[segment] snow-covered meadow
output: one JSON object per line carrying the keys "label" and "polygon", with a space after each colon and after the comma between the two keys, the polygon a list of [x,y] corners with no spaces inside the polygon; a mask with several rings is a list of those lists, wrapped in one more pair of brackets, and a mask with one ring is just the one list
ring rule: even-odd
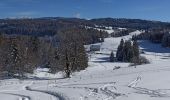
{"label": "snow-covered meadow", "polygon": [[109,55],[111,51],[116,52],[118,44],[122,38],[128,40],[132,35],[136,34],[140,34],[140,31],[136,31],[131,33],[127,36],[114,38],[106,38],[105,42],[101,43],[101,48],[100,53],[89,54],[89,67],[85,70],[78,72],[73,73],[71,78],[67,79],[63,79],[62,76],[63,76],[61,72],[55,75],[47,73],[48,69],[38,69],[35,73],[30,79],[26,80],[10,79],[0,80],[0,100],[170,100],[170,78],[167,76],[170,76],[170,48],[163,48],[158,44],[153,44],[147,41],[139,41],[141,50],[142,48],[146,52],[142,55],[149,59],[151,63],[150,64],[142,65],[136,67],[130,67],[128,63],[123,63],[119,62],[111,63],[109,61]]}

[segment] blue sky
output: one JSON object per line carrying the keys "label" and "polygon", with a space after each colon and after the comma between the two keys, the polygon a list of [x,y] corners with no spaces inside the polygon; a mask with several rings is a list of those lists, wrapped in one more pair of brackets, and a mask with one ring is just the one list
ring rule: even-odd
{"label": "blue sky", "polygon": [[170,5],[170,0],[0,0],[0,18],[4,18],[27,17],[74,17],[91,19],[92,18],[101,18],[105,17],[122,18],[132,18],[147,19],[152,20],[169,21],[170,23],[170,11],[169,13],[170,8],[169,3]]}

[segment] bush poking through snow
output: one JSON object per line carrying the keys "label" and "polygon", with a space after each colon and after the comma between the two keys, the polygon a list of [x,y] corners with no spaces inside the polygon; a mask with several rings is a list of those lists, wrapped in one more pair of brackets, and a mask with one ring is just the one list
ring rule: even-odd
{"label": "bush poking through snow", "polygon": [[133,66],[145,64],[149,64],[150,62],[147,58],[143,56],[139,56],[139,58],[135,57],[132,58],[131,63],[129,66]]}

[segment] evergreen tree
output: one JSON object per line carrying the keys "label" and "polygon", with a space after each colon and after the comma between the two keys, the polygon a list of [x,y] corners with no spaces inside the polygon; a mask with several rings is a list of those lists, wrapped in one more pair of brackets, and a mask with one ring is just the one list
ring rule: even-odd
{"label": "evergreen tree", "polygon": [[133,40],[133,46],[134,58],[135,56],[138,60],[139,56],[139,47],[136,39],[134,42]]}
{"label": "evergreen tree", "polygon": [[64,70],[66,74],[66,77],[69,78],[70,78],[71,72],[72,71],[71,68],[71,63],[70,59],[67,48],[65,51],[65,58],[66,56],[65,61],[65,65]]}
{"label": "evergreen tree", "polygon": [[58,48],[55,50],[54,51],[51,64],[51,68],[50,68],[53,73],[57,72],[58,71],[63,71],[65,74],[67,78],[69,78],[72,72],[77,71],[84,70],[88,65],[88,57],[87,57],[85,49],[82,42],[80,40],[79,43],[74,41],[75,42],[70,41],[70,43],[68,39],[64,42],[62,41]]}
{"label": "evergreen tree", "polygon": [[[40,67],[40,59],[41,61],[40,52],[42,50],[39,50],[43,48],[40,48],[40,44],[43,44],[41,43],[40,42],[40,41],[38,37],[37,37],[32,36],[28,37],[23,38],[26,40],[25,43],[22,44],[21,42],[20,45],[21,43],[23,47],[22,50],[25,51],[23,54],[24,55],[23,60],[25,63],[25,64],[24,68],[25,72],[29,73],[33,73],[34,69],[38,67],[39,65]],[[20,41],[22,42],[25,40]]]}
{"label": "evergreen tree", "polygon": [[137,40],[137,36],[135,35],[132,36],[132,41],[136,41]]}
{"label": "evergreen tree", "polygon": [[162,46],[165,47],[170,47],[170,34],[169,33],[165,33],[162,39]]}
{"label": "evergreen tree", "polygon": [[21,55],[20,57],[18,47],[16,43],[16,39],[10,39],[10,45],[8,55],[8,57],[6,61],[7,61],[6,65],[7,63],[7,68],[8,74],[12,76],[16,74],[20,75],[18,76],[23,76],[22,69],[21,71],[22,64]]}
{"label": "evergreen tree", "polygon": [[77,42],[73,43],[74,47],[73,45],[74,48],[73,50],[74,54],[73,52],[74,55],[72,55],[73,57],[72,61],[73,59],[72,63],[73,61],[72,66],[72,70],[75,71],[85,70],[83,69],[87,68],[88,64],[87,61],[88,63],[88,58],[84,47],[82,43],[80,42],[78,43]]}
{"label": "evergreen tree", "polygon": [[135,67],[137,64],[140,64],[140,59],[141,61],[139,54],[139,47],[136,39],[134,42],[133,40],[133,52],[134,54],[132,60],[131,58],[131,63],[134,63]]}
{"label": "evergreen tree", "polygon": [[124,44],[123,40],[121,40],[120,45],[119,44],[116,56],[118,61],[128,62],[132,62],[132,60],[135,60],[133,59],[134,57],[136,61],[137,60],[138,62],[139,58],[139,49],[138,44],[136,40],[133,41],[133,43],[132,45],[132,41],[128,40],[130,41],[126,41]]}
{"label": "evergreen tree", "polygon": [[121,39],[120,44],[118,47],[116,54],[116,57],[118,61],[123,61],[123,55],[124,45],[124,41],[125,40]]}
{"label": "evergreen tree", "polygon": [[110,62],[114,62],[115,61],[114,58],[115,60],[114,55],[113,50],[110,55]]}
{"label": "evergreen tree", "polygon": [[123,57],[123,61],[128,62],[130,62],[134,55],[133,52],[133,48],[131,42],[132,41],[126,41],[124,46]]}
{"label": "evergreen tree", "polygon": [[40,42],[37,36],[31,36],[30,40],[31,44],[31,47],[33,52],[37,52],[39,47]]}

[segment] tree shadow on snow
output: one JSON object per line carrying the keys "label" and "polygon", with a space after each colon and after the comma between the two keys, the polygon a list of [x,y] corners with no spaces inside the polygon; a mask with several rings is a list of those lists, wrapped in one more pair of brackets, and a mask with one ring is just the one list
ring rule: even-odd
{"label": "tree shadow on snow", "polygon": [[146,40],[142,41],[139,41],[139,44],[142,49],[147,52],[161,53],[170,53],[170,48],[165,48],[160,45],[162,44],[156,44]]}
{"label": "tree shadow on snow", "polygon": [[97,60],[92,62],[98,63],[102,63],[111,61],[110,60],[109,57],[100,57],[102,58],[97,58]]}

